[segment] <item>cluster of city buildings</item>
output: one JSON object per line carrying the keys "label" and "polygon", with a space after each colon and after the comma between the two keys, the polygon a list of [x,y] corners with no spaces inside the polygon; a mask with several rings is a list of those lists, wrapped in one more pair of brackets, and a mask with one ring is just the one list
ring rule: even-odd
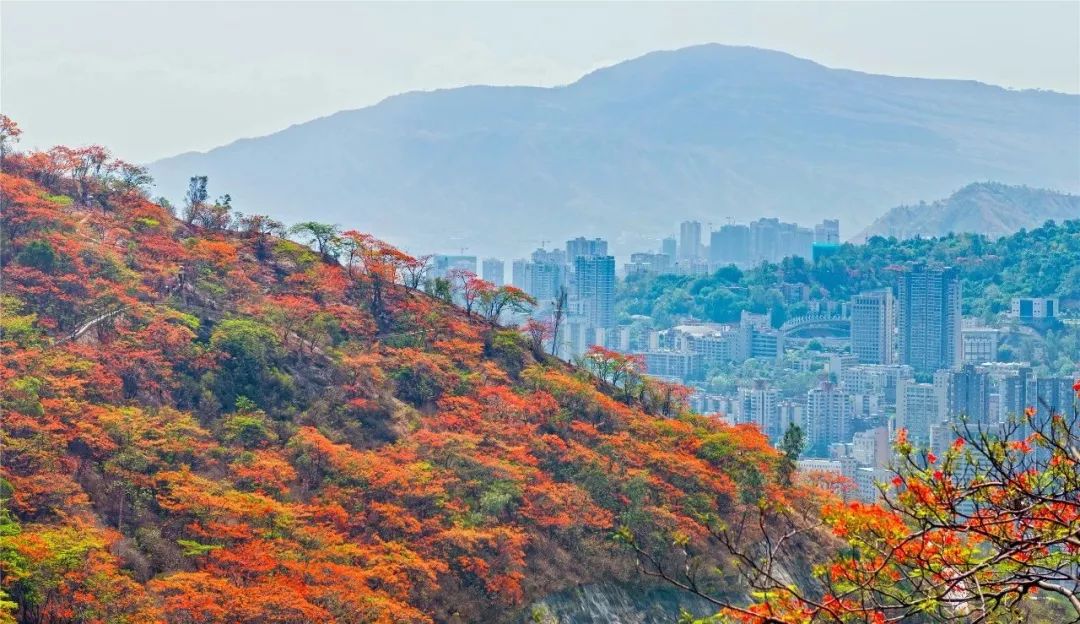
{"label": "cluster of city buildings", "polygon": [[777,262],[786,257],[816,258],[835,250],[840,245],[839,220],[826,220],[812,228],[784,222],[776,218],[762,218],[747,224],[727,224],[708,233],[708,244],[703,241],[702,223],[695,221],[687,221],[680,224],[679,235],[663,239],[659,250],[633,253],[624,267],[625,274],[706,274],[721,266],[734,265],[741,267],[754,266],[764,261]]}
{"label": "cluster of city buildings", "polygon": [[[556,354],[569,360],[584,354],[590,346],[598,344],[643,354],[649,363],[649,368],[655,375],[689,380],[702,375],[707,365],[722,360],[740,360],[749,357],[777,357],[783,354],[782,336],[771,328],[768,317],[746,314],[736,328],[720,326],[707,330],[713,335],[686,339],[678,330],[644,341],[629,328],[616,325],[615,307],[616,263],[605,239],[580,237],[566,241],[564,248],[538,248],[527,258],[511,262],[511,283],[538,300],[535,316],[549,318],[553,309],[562,306]],[[682,222],[678,238],[664,238],[658,252],[633,253],[622,274],[705,274],[725,265],[749,266],[790,256],[808,257],[839,245],[839,220],[826,220],[811,229],[774,218],[762,218],[747,225],[729,224],[709,233],[709,245],[703,243],[702,223],[695,221]],[[467,270],[498,286],[505,281],[505,262],[490,257],[479,262],[475,255],[438,255],[433,257],[431,277],[442,277],[455,268]],[[706,352],[701,357],[683,348],[685,340],[697,341]]]}
{"label": "cluster of city buildings", "polygon": [[[1027,363],[986,363],[936,371],[930,381],[922,382],[913,377],[911,368],[903,365],[857,365],[845,370],[839,383],[825,381],[808,392],[802,418],[779,412],[772,418],[781,425],[792,422],[805,427],[812,447],[808,457],[798,460],[800,470],[832,472],[845,477],[851,488],[844,492],[848,497],[874,503],[880,496],[879,483],[887,482],[890,475],[891,445],[897,428],[907,429],[910,442],[942,457],[957,436],[985,433],[1001,437],[1026,438],[1034,428],[1049,421],[1051,409],[1069,409],[1073,402],[1072,379],[1063,377],[1038,377]],[[1033,419],[1018,418],[1028,406],[1036,409]]]}
{"label": "cluster of city buildings", "polygon": [[[753,380],[730,396],[699,392],[692,398],[698,411],[723,413],[736,422],[754,423],[775,442],[779,440],[789,425],[798,425],[806,434],[807,450],[799,464],[801,470],[833,472],[844,476],[853,488],[846,494],[872,502],[880,495],[875,484],[886,480],[892,437],[903,427],[914,444],[942,453],[957,436],[957,427],[986,431],[1004,431],[1010,418],[1023,414],[1026,407],[1036,407],[1035,424],[1050,418],[1048,407],[1066,409],[1072,405],[1072,378],[1062,377],[1038,377],[1029,363],[997,362],[1002,330],[973,324],[961,317],[961,285],[956,269],[914,263],[899,271],[895,287],[860,293],[851,299],[834,321],[851,327],[846,346],[803,356],[785,364],[796,370],[814,370],[810,360],[820,360],[821,381],[802,396],[786,396],[765,380]],[[1057,308],[1056,299],[1020,298],[1013,302],[1013,311],[1023,320],[1044,319]]]}
{"label": "cluster of city buildings", "polygon": [[[954,424],[996,428],[1029,406],[1037,406],[1039,418],[1049,418],[1045,406],[1071,405],[1071,379],[1037,376],[1029,364],[997,361],[1005,329],[986,326],[962,317],[960,276],[956,269],[919,262],[896,268],[896,282],[890,287],[860,293],[846,301],[811,300],[806,284],[781,284],[782,295],[790,302],[804,302],[810,313],[774,328],[770,315],[743,312],[737,324],[689,322],[660,330],[645,322],[618,325],[615,313],[616,264],[605,239],[581,237],[566,241],[564,248],[537,249],[527,258],[512,261],[510,282],[537,299],[536,317],[550,318],[557,307],[562,318],[555,354],[570,360],[597,344],[642,357],[649,375],[697,387],[690,401],[697,412],[721,414],[735,423],[753,423],[776,443],[793,424],[805,432],[807,448],[799,464],[801,471],[836,473],[851,485],[844,495],[873,502],[880,495],[876,484],[887,479],[895,431],[905,428],[912,443],[942,449],[955,439]],[[703,245],[700,222],[682,222],[678,238],[665,238],[659,251],[634,254],[624,273],[704,273],[726,264],[748,265],[789,256],[814,256],[839,244],[839,222],[829,219],[811,229],[773,219],[760,219],[748,225],[726,225],[710,234],[710,244]],[[780,372],[815,372],[819,381],[807,390],[785,393],[768,379],[745,380],[735,392],[720,394],[704,391],[706,373],[718,365],[738,364],[750,359],[768,362]],[[453,269],[466,269],[499,286],[505,282],[505,264],[497,258],[477,262],[476,256],[443,256],[433,257],[432,277],[444,276]],[[1046,298],[1017,298],[1008,315],[1031,324],[1054,319],[1060,309],[1056,300]],[[806,349],[809,339],[819,342],[818,349]]]}
{"label": "cluster of city buildings", "polygon": [[[511,267],[511,283],[533,297],[538,303],[532,314],[539,318],[550,318],[557,307],[560,311],[561,319],[558,333],[556,354],[567,359],[583,355],[591,345],[606,345],[616,331],[615,301],[616,265],[614,256],[609,254],[607,240],[579,237],[567,241],[564,248],[546,249],[542,247],[534,251],[528,259],[513,260]],[[494,258],[484,259],[481,264],[481,271],[477,273],[477,258],[473,256],[458,256],[438,255],[433,257],[430,277],[444,277],[451,269],[465,269],[500,287],[505,281],[505,266],[502,260]]]}
{"label": "cluster of city buildings", "polygon": [[679,325],[663,330],[636,331],[634,326],[618,327],[608,347],[640,355],[644,360],[650,375],[672,381],[687,383],[702,380],[706,372],[715,365],[741,362],[751,358],[778,360],[784,356],[784,332],[772,327],[771,316],[743,311],[738,324],[703,323]]}

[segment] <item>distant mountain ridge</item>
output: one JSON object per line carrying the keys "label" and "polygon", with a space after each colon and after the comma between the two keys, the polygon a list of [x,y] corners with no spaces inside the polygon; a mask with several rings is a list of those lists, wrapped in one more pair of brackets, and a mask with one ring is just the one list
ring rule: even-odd
{"label": "distant mountain ridge", "polygon": [[938,237],[953,233],[980,233],[994,238],[1011,234],[1020,230],[1038,227],[1048,220],[1061,221],[1080,217],[1080,196],[1047,190],[989,182],[969,184],[946,198],[927,204],[897,206],[878,218],[872,225],[851,240],[861,242],[875,235],[901,239],[919,237]]}
{"label": "distant mountain ridge", "polygon": [[413,253],[469,249],[469,253],[521,256],[544,239],[558,241],[577,235],[609,237],[617,254],[655,246],[657,238],[685,218],[714,223],[770,216],[810,223],[825,217],[841,217],[845,232],[857,231],[890,206],[941,196],[973,180],[986,179],[1080,192],[1080,96],[1040,91],[1014,91],[970,81],[898,78],[830,68],[777,51],[707,44],[674,51],[656,52],[590,73],[573,84],[555,88],[477,86],[397,95],[368,108],[345,111],[259,138],[241,140],[205,153],[189,153],[150,164],[164,195],[179,200],[189,175],[209,175],[213,193],[230,193],[239,207],[255,206],[289,222],[314,218],[380,232]]}

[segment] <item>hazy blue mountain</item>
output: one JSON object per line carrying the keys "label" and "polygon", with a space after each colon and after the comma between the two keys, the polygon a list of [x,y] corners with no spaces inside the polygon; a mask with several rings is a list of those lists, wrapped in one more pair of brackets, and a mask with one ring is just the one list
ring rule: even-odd
{"label": "hazy blue mountain", "polygon": [[809,222],[840,216],[845,233],[858,232],[891,206],[946,194],[975,178],[1075,191],[1080,190],[1080,96],[1038,91],[1012,91],[971,81],[898,78],[832,69],[782,53],[751,48],[705,45],[675,51],[657,52],[588,74],[573,84],[552,88],[478,86],[399,95],[367,108],[342,112],[259,138],[246,139],[203,153],[190,153],[153,163],[151,169],[166,197],[179,198],[189,175],[209,174],[213,194],[229,192],[241,210],[267,212],[289,221],[314,218],[364,229],[414,251],[451,251],[463,246],[482,254],[522,255],[544,239],[560,241],[577,234],[609,236],[619,254],[654,244],[655,238],[688,217],[718,224],[769,215]]}
{"label": "hazy blue mountain", "polygon": [[946,198],[929,204],[903,205],[895,207],[874,221],[872,225],[853,239],[860,242],[875,235],[903,238],[943,236],[951,233],[980,233],[995,237],[1005,236],[1025,228],[1030,229],[1040,226],[1048,220],[1061,221],[1080,217],[1080,196],[1033,188],[987,182],[969,184]]}

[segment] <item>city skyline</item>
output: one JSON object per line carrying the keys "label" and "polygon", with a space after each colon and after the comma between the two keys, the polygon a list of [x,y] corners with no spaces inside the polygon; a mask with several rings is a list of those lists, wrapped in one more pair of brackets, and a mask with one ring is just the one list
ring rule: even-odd
{"label": "city skyline", "polygon": [[[838,246],[840,222],[827,219],[809,228],[763,217],[749,224],[728,224],[712,231],[707,245],[700,222],[684,221],[653,250],[636,252],[618,273],[606,239],[581,236],[567,239],[563,247],[539,248],[527,259],[516,260],[513,283],[540,299],[534,318],[549,318],[561,292],[567,297],[565,327],[557,353],[571,362],[584,356],[591,344],[638,356],[646,374],[692,387],[691,404],[704,413],[720,413],[731,422],[754,424],[776,444],[791,425],[799,425],[807,435],[808,449],[800,460],[801,469],[833,471],[856,483],[851,496],[872,502],[879,496],[873,485],[886,468],[887,444],[896,430],[904,427],[913,443],[939,448],[961,415],[979,426],[997,427],[1020,406],[1044,395],[1059,401],[1068,379],[1034,374],[1023,363],[999,362],[999,347],[1007,328],[961,316],[959,272],[944,264],[913,261],[892,269],[892,285],[860,292],[843,301],[819,300],[805,320],[777,327],[769,314],[756,314],[743,310],[738,322],[723,324],[690,317],[659,326],[613,317],[614,291],[627,279],[667,273],[695,277],[699,261],[706,273],[725,267],[728,260],[752,267],[755,256],[762,262],[777,262],[781,251],[803,246],[802,261],[807,268],[829,255],[818,252]],[[781,391],[774,382],[763,378],[742,379],[729,395],[709,392],[709,372],[755,359],[773,371],[790,370],[793,355],[799,368],[818,371],[816,381],[803,392]],[[1044,323],[1055,319],[1061,306],[1055,298],[1015,298],[1004,316],[1025,323]],[[849,328],[839,337],[823,337],[824,350],[816,354],[805,349],[819,338],[798,337],[799,327],[814,327],[815,321]],[[793,301],[808,301],[809,290],[783,283],[781,291]],[[782,232],[802,235],[782,244]]]}
{"label": "city skyline", "polygon": [[[812,245],[817,243],[840,244],[840,219],[827,219],[808,227],[793,223],[786,223],[775,217],[762,217],[747,224],[730,223],[719,225],[718,229],[702,229],[702,222],[691,220],[674,223],[674,234],[657,235],[655,249],[632,249],[618,253],[608,253],[611,246],[610,238],[595,235],[591,238],[585,235],[568,238],[560,247],[551,247],[555,241],[536,240],[537,247],[524,246],[522,254],[503,257],[483,252],[465,254],[460,252],[472,250],[458,248],[458,252],[443,253],[427,251],[433,257],[469,257],[480,263],[485,259],[500,260],[512,267],[513,262],[530,258],[538,253],[561,252],[571,261],[571,245],[603,245],[603,255],[611,255],[617,260],[617,274],[624,276],[630,272],[639,272],[627,267],[635,262],[633,257],[647,255],[668,255],[664,264],[658,265],[663,271],[694,272],[695,266],[684,264],[680,269],[680,261],[701,260],[707,264],[705,268],[698,267],[698,272],[711,270],[729,264],[746,267],[762,262],[777,262],[785,257],[798,255],[811,260],[813,252]],[[679,240],[681,236],[680,229],[695,223],[698,243],[693,251],[685,257]],[[733,229],[747,232],[744,243],[732,255],[729,245],[731,239],[723,235]],[[762,228],[772,228],[771,237],[759,243],[757,239],[751,241],[749,233],[753,225],[760,239]],[[785,241],[780,238],[782,228],[787,228],[788,232],[799,231],[804,234],[802,241],[789,237]],[[655,273],[655,257],[639,270]],[[715,242],[723,243],[723,247],[716,247]],[[693,237],[689,230],[687,241]],[[768,244],[768,248],[764,250],[762,243]],[[717,224],[708,223],[704,226],[713,226]],[[711,244],[704,244],[707,237]]]}

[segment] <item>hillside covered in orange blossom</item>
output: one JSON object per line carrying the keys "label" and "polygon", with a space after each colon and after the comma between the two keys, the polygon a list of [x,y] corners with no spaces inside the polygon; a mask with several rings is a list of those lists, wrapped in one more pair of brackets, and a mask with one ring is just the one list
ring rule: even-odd
{"label": "hillside covered in orange blossom", "polygon": [[[417,288],[408,257],[364,234],[336,232],[334,253],[293,242],[272,219],[233,212],[228,199],[200,198],[179,217],[148,198],[145,172],[93,147],[18,154],[6,143],[2,157],[2,466],[0,526],[1,622],[195,623],[509,621],[538,597],[579,584],[612,579],[639,583],[634,554],[614,536],[628,530],[661,562],[673,548],[705,544],[709,529],[738,513],[746,501],[796,495],[780,482],[782,458],[756,430],[689,414],[677,389],[642,380],[631,392],[546,355],[527,333],[498,325]],[[724,589],[722,572],[701,579]],[[18,131],[6,121],[6,139]]]}

